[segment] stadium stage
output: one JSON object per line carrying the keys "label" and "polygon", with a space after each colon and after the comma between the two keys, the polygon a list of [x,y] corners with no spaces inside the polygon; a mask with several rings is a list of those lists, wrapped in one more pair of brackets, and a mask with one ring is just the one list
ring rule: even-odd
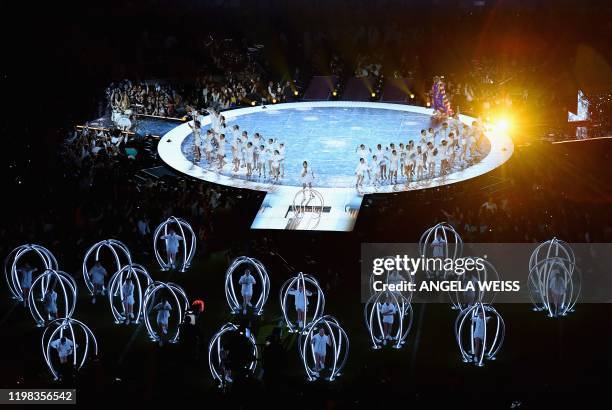
{"label": "stadium stage", "polygon": [[[400,178],[397,183],[366,184],[357,191],[355,187],[355,169],[359,161],[356,148],[361,144],[374,149],[377,144],[406,143],[412,139],[416,143],[420,130],[433,126],[432,109],[408,105],[367,102],[337,101],[276,104],[237,109],[223,112],[228,128],[238,123],[241,130],[258,130],[265,140],[272,138],[286,145],[285,174],[279,181],[247,176],[245,168],[233,173],[231,164],[226,164],[222,170],[193,162],[193,135],[187,122],[176,126],[163,136],[158,146],[159,157],[173,169],[197,179],[233,187],[268,192],[252,225],[253,229],[281,229],[349,231],[353,229],[364,194],[401,192],[432,188],[476,178],[497,168],[511,157],[514,147],[511,139],[502,133],[487,132],[488,149],[480,160],[466,167],[456,167],[447,175],[419,181],[406,182]],[[302,192],[300,173],[303,161],[307,161],[315,176],[313,185],[316,195],[310,197]],[[462,123],[471,124],[474,118],[460,115]],[[210,118],[206,116],[202,125],[204,130],[210,127]],[[226,144],[226,158],[231,159],[231,144]]]}

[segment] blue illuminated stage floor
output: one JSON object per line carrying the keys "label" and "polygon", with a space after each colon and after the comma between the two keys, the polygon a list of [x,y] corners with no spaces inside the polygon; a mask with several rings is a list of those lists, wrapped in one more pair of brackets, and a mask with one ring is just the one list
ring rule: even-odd
{"label": "blue illuminated stage floor", "polygon": [[[355,150],[361,143],[373,149],[380,143],[383,147],[395,142],[396,147],[400,142],[406,144],[412,139],[416,144],[421,129],[430,127],[431,116],[424,114],[376,108],[354,107],[305,107],[282,110],[263,110],[227,120],[228,127],[237,123],[242,130],[248,130],[250,138],[257,131],[267,139],[273,138],[286,144],[285,177],[281,184],[299,186],[302,163],[305,159],[315,173],[316,187],[344,188],[353,187],[355,183],[355,169],[359,160]],[[191,160],[193,156],[193,134],[182,142],[182,154]],[[242,179],[248,179],[243,173],[233,173],[227,164],[222,174]],[[230,144],[226,145],[226,154],[228,159],[232,157]],[[258,182],[259,177],[250,179]]]}

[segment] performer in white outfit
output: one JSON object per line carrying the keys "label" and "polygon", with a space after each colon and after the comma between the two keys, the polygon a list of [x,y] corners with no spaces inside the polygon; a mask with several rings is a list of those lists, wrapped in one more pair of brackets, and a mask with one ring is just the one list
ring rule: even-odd
{"label": "performer in white outfit", "polygon": [[280,165],[279,170],[281,179],[282,178],[284,178],[284,168],[285,154],[286,148],[284,143],[280,143],[279,146],[278,151],[280,155]]}
{"label": "performer in white outfit", "polygon": [[324,369],[326,353],[326,349],[328,345],[331,345],[331,341],[329,337],[325,333],[324,327],[319,328],[319,332],[312,337],[312,346],[315,357],[315,367],[316,377],[320,371]]}
{"label": "performer in white outfit", "polygon": [[[161,330],[164,335],[168,333],[168,325],[170,314],[172,308],[168,301],[164,298],[162,298],[160,303],[159,303],[153,307],[153,311],[157,311],[157,323]],[[160,346],[162,345],[162,341],[160,337]]]}
{"label": "performer in white outfit", "polygon": [[165,240],[165,243],[168,261],[171,267],[174,268],[176,267],[176,255],[178,251],[179,247],[179,241],[182,241],[184,238],[176,234],[174,230],[171,227],[168,231],[168,234],[161,236],[161,239]]}
{"label": "performer in white outfit", "polygon": [[252,306],[251,301],[252,296],[253,292],[253,286],[256,282],[255,278],[251,274],[251,270],[247,269],[244,274],[240,277],[239,282],[241,286],[241,293],[243,300],[243,314],[246,314],[247,308]]}
{"label": "performer in white outfit", "polygon": [[399,157],[396,150],[394,149],[393,149],[390,156],[389,161],[389,180],[397,184],[397,174],[399,163]]}
{"label": "performer in white outfit", "polygon": [[93,290],[92,303],[95,304],[96,302],[96,296],[99,294],[105,295],[105,279],[107,275],[107,272],[99,260],[96,260],[93,267],[92,267],[89,272],[93,286]]}
{"label": "performer in white outfit", "polygon": [[364,144],[360,144],[360,146],[356,148],[356,153],[358,158],[362,158],[367,162],[365,163],[369,162],[367,160],[370,155],[372,151],[371,149],[366,147]]}
{"label": "performer in white outfit", "polygon": [[303,285],[300,281],[296,289],[290,289],[287,294],[293,295],[295,299],[295,308],[297,313],[298,321],[298,326],[303,329],[305,322],[305,314],[306,308],[309,304],[308,297],[312,295],[312,292],[305,290]]}
{"label": "performer in white outfit", "polygon": [[57,294],[54,289],[49,289],[46,293],[43,300],[44,308],[47,314],[47,320],[53,320],[57,318]]}
{"label": "performer in white outfit", "polygon": [[135,302],[134,297],[134,285],[131,279],[127,279],[124,283],[122,287],[122,298],[123,296],[122,302],[124,310],[125,324],[129,324],[130,320],[134,319],[133,311],[133,307]]}
{"label": "performer in white outfit", "polygon": [[279,150],[274,150],[274,152],[271,157],[271,160],[269,161],[271,165],[270,176],[274,178],[276,180],[278,180],[280,175],[280,170],[282,161],[282,157]]}
{"label": "performer in white outfit", "polygon": [[255,149],[252,142],[248,142],[245,147],[244,150],[244,160],[246,164],[246,176],[249,177],[251,176],[254,168],[254,155]]}
{"label": "performer in white outfit", "polygon": [[308,168],[308,164],[306,160],[303,163],[303,168],[301,172],[301,179],[304,190],[308,186],[309,189],[312,189],[312,184],[314,180],[314,174],[312,170]]}
{"label": "performer in white outfit", "polygon": [[33,273],[37,271],[37,268],[33,268],[30,264],[26,262],[22,268],[18,268],[17,270],[21,275],[20,285],[22,290],[22,294],[24,306],[28,306],[28,301],[30,289],[32,284],[32,277]]}
{"label": "performer in white outfit", "polygon": [[217,157],[216,159],[218,163],[218,167],[220,170],[224,167],[225,163],[225,159],[226,141],[225,134],[220,134],[217,140]]}
{"label": "performer in white outfit", "polygon": [[359,189],[360,186],[362,186],[365,178],[366,172],[370,180],[370,170],[364,158],[360,158],[360,161],[356,169],[355,173],[357,177],[356,185],[356,189]]}
{"label": "performer in white outfit", "polygon": [[478,310],[478,313],[472,317],[473,330],[474,346],[474,352],[473,350],[474,358],[474,362],[478,362],[480,357],[482,353],[481,350],[483,347],[483,343],[485,335],[485,320],[487,321],[491,318],[487,317],[484,317],[482,310]]}
{"label": "performer in white outfit", "polygon": [[74,345],[73,342],[65,337],[60,338],[55,340],[50,343],[51,347],[57,350],[60,361],[61,364],[65,364],[68,362],[68,358],[73,352]]}
{"label": "performer in white outfit", "polygon": [[382,316],[383,332],[383,345],[387,345],[387,340],[391,340],[392,338],[390,335],[394,321],[394,316],[398,310],[394,303],[391,303],[388,299],[383,303],[379,303],[379,311]]}

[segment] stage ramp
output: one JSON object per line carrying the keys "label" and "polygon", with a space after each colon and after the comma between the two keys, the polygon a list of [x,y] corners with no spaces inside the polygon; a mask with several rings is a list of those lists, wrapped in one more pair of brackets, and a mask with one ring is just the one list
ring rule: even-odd
{"label": "stage ramp", "polygon": [[280,187],[276,191],[268,192],[252,224],[251,229],[305,230],[318,231],[352,231],[360,209],[363,197],[353,189],[314,188],[305,190],[295,187]]}

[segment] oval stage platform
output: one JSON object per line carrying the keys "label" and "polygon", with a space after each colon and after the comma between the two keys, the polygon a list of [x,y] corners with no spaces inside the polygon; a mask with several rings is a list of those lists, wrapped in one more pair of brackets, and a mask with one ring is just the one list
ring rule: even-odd
{"label": "oval stage platform", "polygon": [[[364,184],[358,192],[355,188],[355,170],[359,160],[355,150],[361,143],[373,149],[377,144],[406,143],[411,139],[417,144],[420,130],[432,127],[432,110],[424,107],[386,103],[339,101],[323,101],[280,104],[235,109],[223,112],[228,128],[238,123],[240,130],[249,131],[249,138],[257,131],[266,139],[271,138],[286,145],[285,176],[278,181],[255,177],[247,177],[244,168],[233,174],[231,162],[231,135],[227,135],[226,156],[229,163],[221,171],[204,163],[194,165],[192,161],[193,134],[187,123],[178,125],[163,136],[158,145],[160,158],[174,169],[197,179],[238,188],[264,191],[268,193],[252,227],[256,229],[291,229],[351,231],[364,194],[375,193],[391,193],[437,187],[478,177],[500,166],[511,157],[514,147],[510,136],[486,133],[491,148],[480,161],[463,169],[456,169],[444,176],[415,182],[400,181],[378,186]],[[305,159],[316,176],[313,185],[317,195],[301,195],[300,170]],[[469,125],[475,119],[461,115],[460,120]],[[210,127],[210,117],[204,117],[203,131]]]}

